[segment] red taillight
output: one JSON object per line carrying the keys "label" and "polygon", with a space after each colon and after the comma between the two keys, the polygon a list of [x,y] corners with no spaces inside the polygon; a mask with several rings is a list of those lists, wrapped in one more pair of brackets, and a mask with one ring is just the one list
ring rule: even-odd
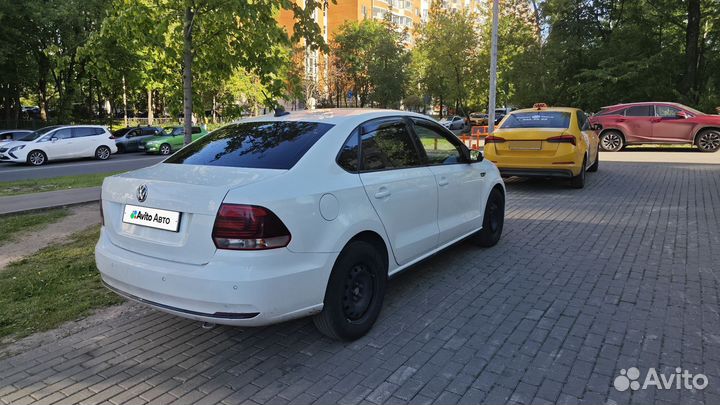
{"label": "red taillight", "polygon": [[263,207],[247,205],[227,204],[222,204],[216,217],[212,234],[213,241],[218,249],[241,250],[260,250],[278,248],[287,246],[291,238],[290,232],[279,218],[271,211]]}
{"label": "red taillight", "polygon": [[502,143],[506,141],[504,138],[496,136],[490,135],[485,138],[485,144],[492,143]]}
{"label": "red taillight", "polygon": [[570,135],[563,135],[559,136],[551,137],[546,140],[547,142],[556,143],[569,143],[573,145],[576,145],[576,139],[574,136]]}

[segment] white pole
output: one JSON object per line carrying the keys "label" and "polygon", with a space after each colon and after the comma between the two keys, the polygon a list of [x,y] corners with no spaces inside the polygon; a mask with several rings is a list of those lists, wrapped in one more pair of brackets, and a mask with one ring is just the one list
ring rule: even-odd
{"label": "white pole", "polygon": [[496,98],[497,64],[497,48],[499,4],[499,0],[493,0],[493,13],[491,47],[490,83],[489,93],[488,114],[488,133],[492,133],[494,130]]}

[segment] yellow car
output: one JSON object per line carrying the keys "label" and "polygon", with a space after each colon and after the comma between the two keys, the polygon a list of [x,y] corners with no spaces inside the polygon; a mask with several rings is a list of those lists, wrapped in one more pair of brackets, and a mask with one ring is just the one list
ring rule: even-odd
{"label": "yellow car", "polygon": [[570,178],[571,186],[577,188],[584,188],[586,171],[591,172],[597,171],[599,166],[598,151],[599,140],[586,115],[582,110],[576,108],[548,107],[544,104],[537,104],[531,109],[524,109],[511,112],[501,121],[494,133],[486,138],[484,151],[485,157],[495,163],[503,176],[542,177]]}

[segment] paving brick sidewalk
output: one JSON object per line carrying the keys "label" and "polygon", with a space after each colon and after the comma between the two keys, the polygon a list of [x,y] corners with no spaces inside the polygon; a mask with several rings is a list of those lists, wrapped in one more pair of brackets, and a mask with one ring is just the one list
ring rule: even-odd
{"label": "paving brick sidewalk", "polygon": [[[573,190],[558,182],[530,181],[510,182],[505,233],[499,246],[481,250],[467,243],[451,248],[392,281],[380,320],[368,336],[347,345],[322,338],[307,319],[259,329],[221,327],[204,331],[197,323],[142,308],[76,334],[0,362],[0,400],[4,403],[88,403],[136,404],[193,403],[303,404],[460,403],[642,403],[720,403],[720,319],[718,303],[720,261],[720,165],[603,163],[584,190]],[[703,390],[645,390],[618,392],[611,386],[620,369],[636,366],[644,374],[650,366],[669,374],[677,367],[707,375],[710,385]]]}

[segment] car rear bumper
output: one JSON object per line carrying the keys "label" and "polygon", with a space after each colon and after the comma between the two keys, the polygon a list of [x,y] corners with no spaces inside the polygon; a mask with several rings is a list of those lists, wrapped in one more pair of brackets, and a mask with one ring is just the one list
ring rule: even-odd
{"label": "car rear bumper", "polygon": [[541,177],[552,177],[569,178],[579,174],[582,163],[582,155],[573,145],[562,145],[556,150],[549,150],[507,151],[497,152],[491,147],[486,146],[486,152],[485,157],[495,163],[500,171],[502,176]]}
{"label": "car rear bumper", "polygon": [[328,279],[336,254],[330,253],[295,253],[283,248],[257,252],[217,251],[212,260],[205,265],[195,265],[164,260],[129,251],[113,244],[103,230],[95,250],[96,262],[104,283],[108,288],[122,296],[172,314],[200,321],[239,326],[259,326],[271,324],[316,313],[321,310]]}
{"label": "car rear bumper", "polygon": [[502,177],[508,177],[514,176],[523,177],[546,177],[565,178],[569,178],[573,177],[573,172],[569,169],[499,169]]}

